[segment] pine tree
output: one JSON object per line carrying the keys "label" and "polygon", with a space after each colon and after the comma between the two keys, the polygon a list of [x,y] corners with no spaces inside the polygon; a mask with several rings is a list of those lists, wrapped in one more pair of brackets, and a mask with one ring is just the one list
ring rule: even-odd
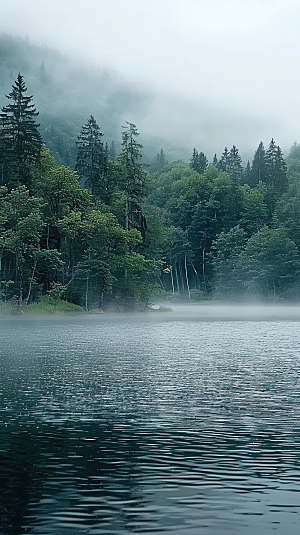
{"label": "pine tree", "polygon": [[242,160],[240,155],[239,154],[238,150],[234,144],[232,148],[230,151],[228,158],[228,166],[227,171],[231,176],[234,180],[240,180],[242,175],[243,170],[242,165]]}
{"label": "pine tree", "polygon": [[193,170],[197,170],[198,162],[198,152],[195,147],[193,150],[192,156],[190,160],[190,165]]}
{"label": "pine tree", "polygon": [[229,172],[229,152],[227,148],[226,146],[217,165],[218,169],[225,172]]}
{"label": "pine tree", "polygon": [[248,159],[246,167],[244,171],[244,183],[250,185],[251,183],[252,178],[251,169],[250,161]]}
{"label": "pine tree", "polygon": [[280,194],[284,193],[287,190],[288,186],[287,170],[287,166],[282,153],[281,148],[277,145],[275,164],[274,183],[274,187],[276,191]]}
{"label": "pine tree", "polygon": [[115,143],[116,142],[112,141],[110,146],[109,153],[109,161],[114,162],[115,162],[116,158],[116,154]]}
{"label": "pine tree", "polygon": [[273,138],[272,138],[267,151],[266,152],[266,181],[269,185],[273,185],[273,178],[275,170],[276,162],[276,153],[277,147]]}
{"label": "pine tree", "polygon": [[164,154],[163,148],[161,148],[160,153],[157,153],[157,171],[159,171],[164,168],[167,164],[167,161]]}
{"label": "pine tree", "polygon": [[207,169],[208,161],[204,153],[202,152],[200,152],[198,158],[198,171],[200,174],[204,174],[206,167]]}
{"label": "pine tree", "polygon": [[283,158],[283,155],[280,147],[276,145],[273,137],[266,152],[266,183],[274,188],[274,189],[278,194],[282,194],[286,190],[288,185],[286,164]]}
{"label": "pine tree", "polygon": [[216,153],[215,152],[212,162],[212,164],[217,167],[218,165],[218,161]]}
{"label": "pine tree", "polygon": [[105,184],[105,177],[107,170],[108,149],[104,150],[102,139],[103,134],[94,117],[91,115],[87,122],[82,128],[76,144],[77,148],[77,157],[75,169],[79,173],[85,184],[90,190],[93,195],[97,195],[104,201],[106,187]]}
{"label": "pine tree", "polygon": [[254,155],[251,168],[251,178],[250,182],[248,182],[250,186],[254,187],[260,182],[267,182],[266,169],[266,155],[263,143],[261,141]]}
{"label": "pine tree", "polygon": [[19,72],[16,82],[12,87],[12,92],[5,96],[12,102],[1,108],[0,119],[0,161],[1,183],[6,185],[11,189],[21,184],[23,184],[30,188],[32,166],[40,161],[42,145],[42,139],[35,120],[38,114],[32,100],[33,96],[25,96],[27,90],[23,77]]}
{"label": "pine tree", "polygon": [[208,160],[203,152],[198,153],[198,151],[194,148],[190,162],[190,166],[196,171],[200,174],[203,174],[208,164]]}
{"label": "pine tree", "polygon": [[123,128],[122,137],[122,149],[121,153],[118,157],[118,162],[120,165],[120,185],[125,194],[126,201],[125,216],[125,230],[129,230],[130,227],[134,227],[141,231],[145,221],[142,215],[141,204],[146,194],[146,179],[147,173],[144,171],[143,166],[140,162],[142,156],[141,151],[143,147],[136,139],[139,135],[135,124],[127,122]]}
{"label": "pine tree", "polygon": [[40,73],[39,80],[42,85],[46,85],[46,84],[48,80],[48,75],[47,75],[44,63],[44,61],[42,61],[40,68]]}

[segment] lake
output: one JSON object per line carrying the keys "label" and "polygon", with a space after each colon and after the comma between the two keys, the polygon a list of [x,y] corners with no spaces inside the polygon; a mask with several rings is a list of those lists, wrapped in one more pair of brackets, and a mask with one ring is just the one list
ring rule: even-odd
{"label": "lake", "polygon": [[0,535],[38,534],[43,535],[121,535],[133,533],[191,535],[256,534],[298,535],[300,522],[300,312],[298,307],[210,307],[178,307],[169,313],[154,312],[137,315],[89,315],[34,318],[20,317],[0,319]]}

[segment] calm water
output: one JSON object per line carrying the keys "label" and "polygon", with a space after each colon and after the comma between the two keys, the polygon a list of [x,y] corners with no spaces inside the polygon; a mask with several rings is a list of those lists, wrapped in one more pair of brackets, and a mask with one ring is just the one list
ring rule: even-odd
{"label": "calm water", "polygon": [[22,318],[0,320],[0,535],[19,535],[25,533],[45,535],[103,534],[112,535],[135,533],[190,535],[256,534],[299,535],[300,523],[300,317],[296,309],[286,309],[280,320],[273,309],[248,313],[235,309],[225,310],[210,308],[181,313],[110,317],[98,316],[29,320]]}

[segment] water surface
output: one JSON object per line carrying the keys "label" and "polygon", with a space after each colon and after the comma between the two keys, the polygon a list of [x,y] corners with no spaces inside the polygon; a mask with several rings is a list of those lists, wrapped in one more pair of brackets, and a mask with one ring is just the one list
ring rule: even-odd
{"label": "water surface", "polygon": [[280,315],[272,309],[257,310],[208,308],[195,308],[168,314],[156,313],[137,316],[93,316],[0,320],[0,535],[38,534],[46,535],[155,533],[181,535],[265,534],[298,535],[300,520],[300,408],[299,404],[300,382],[299,364],[300,328],[298,309],[286,308]]}

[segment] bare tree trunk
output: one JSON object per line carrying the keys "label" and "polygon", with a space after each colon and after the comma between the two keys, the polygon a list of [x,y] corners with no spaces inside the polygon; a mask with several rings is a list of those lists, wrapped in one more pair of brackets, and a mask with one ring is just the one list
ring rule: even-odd
{"label": "bare tree trunk", "polygon": [[88,298],[89,282],[89,271],[87,271],[86,281],[86,285],[85,300],[85,309],[87,313],[88,311]]}
{"label": "bare tree trunk", "polygon": [[172,266],[170,266],[170,271],[171,281],[172,287],[172,291],[173,295],[175,293],[174,286],[174,281],[173,277]]}
{"label": "bare tree trunk", "polygon": [[20,310],[21,310],[23,299],[23,287],[22,272],[20,264],[20,261],[17,254],[16,255],[16,271],[17,279],[19,282],[19,288],[18,305]]}
{"label": "bare tree trunk", "polygon": [[189,302],[191,300],[190,291],[189,281],[188,279],[187,262],[186,253],[185,256],[185,272],[186,282],[188,293]]}
{"label": "bare tree trunk", "polygon": [[34,263],[33,269],[32,271],[32,275],[30,279],[29,289],[28,290],[28,294],[25,302],[27,306],[31,295],[31,293],[32,287],[35,273],[37,262],[37,258],[35,258]]}
{"label": "bare tree trunk", "polygon": [[207,287],[206,280],[205,263],[205,248],[203,248],[202,253],[202,268],[203,280],[204,290],[204,294],[207,295]]}
{"label": "bare tree trunk", "polygon": [[175,264],[175,269],[176,279],[177,289],[177,293],[180,293],[179,282],[177,267],[177,264]]}
{"label": "bare tree trunk", "polygon": [[183,293],[185,293],[185,284],[183,274],[182,266],[183,265],[179,264],[179,270],[181,282],[181,286],[182,286]]}

